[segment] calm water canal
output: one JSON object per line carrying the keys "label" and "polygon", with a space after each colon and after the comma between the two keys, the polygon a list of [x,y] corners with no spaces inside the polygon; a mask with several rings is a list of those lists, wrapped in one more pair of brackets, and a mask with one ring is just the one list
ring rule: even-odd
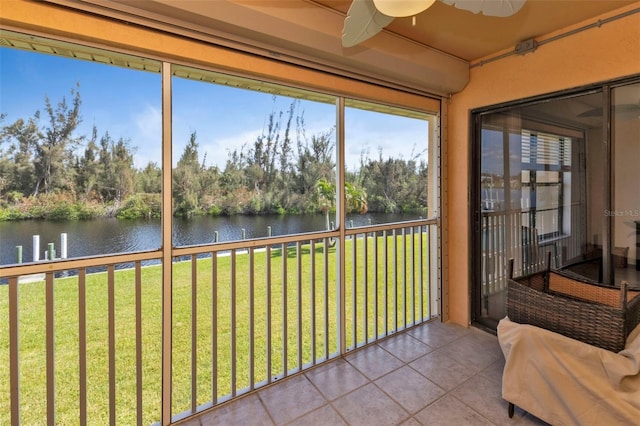
{"label": "calm water canal", "polygon": [[[44,259],[44,253],[47,249],[48,243],[54,243],[57,256],[60,256],[60,242],[62,232],[67,234],[68,258],[157,249],[161,243],[161,220],[130,220],[100,219],[98,220],[62,222],[36,221],[0,222],[0,266],[17,263],[16,246],[22,246],[23,262],[31,262],[33,258],[33,235],[39,235],[40,245],[40,259]],[[325,220],[323,215],[290,216],[244,216],[222,217],[198,217],[186,220],[174,218],[173,238],[176,246],[181,246],[210,243],[215,241],[216,231],[218,236],[218,241],[242,240],[242,229],[245,229],[245,238],[258,238],[268,236],[268,226],[273,236],[318,231],[325,229]],[[352,221],[354,226],[418,219],[418,215],[365,214],[347,217],[347,225]]]}

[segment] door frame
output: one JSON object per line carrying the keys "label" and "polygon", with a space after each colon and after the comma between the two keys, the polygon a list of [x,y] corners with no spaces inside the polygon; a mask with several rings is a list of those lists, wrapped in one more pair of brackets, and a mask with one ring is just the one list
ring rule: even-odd
{"label": "door frame", "polygon": [[[482,116],[490,114],[504,112],[538,103],[543,103],[600,92],[603,94],[603,127],[602,137],[605,148],[605,154],[602,159],[603,173],[604,203],[605,209],[611,210],[613,202],[612,185],[612,168],[611,164],[613,152],[610,109],[611,91],[615,88],[640,82],[640,74],[631,76],[582,86],[574,88],[472,109],[469,113],[470,156],[469,191],[469,250],[468,257],[470,266],[469,275],[470,318],[472,324],[494,330],[498,323],[482,316],[482,256],[478,255],[482,250],[481,219],[481,181],[480,177],[481,167],[481,130]],[[603,221],[603,277],[605,282],[611,282],[613,274],[613,267],[610,255],[613,249],[613,238],[611,234],[613,225],[613,217],[606,217]]]}

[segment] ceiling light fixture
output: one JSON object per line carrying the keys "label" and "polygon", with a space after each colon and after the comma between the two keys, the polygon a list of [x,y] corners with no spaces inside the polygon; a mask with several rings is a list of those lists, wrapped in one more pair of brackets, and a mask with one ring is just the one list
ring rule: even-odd
{"label": "ceiling light fixture", "polygon": [[436,0],[373,0],[376,9],[385,15],[392,17],[403,17],[414,16],[432,6]]}
{"label": "ceiling light fixture", "polygon": [[[411,24],[415,25],[415,16],[429,8],[434,4],[436,0],[353,0],[347,13],[342,34],[342,47],[352,47],[374,36],[398,17],[413,17]],[[440,0],[444,4],[451,5],[457,8],[475,13],[481,13],[487,16],[507,17],[517,13],[527,0]]]}

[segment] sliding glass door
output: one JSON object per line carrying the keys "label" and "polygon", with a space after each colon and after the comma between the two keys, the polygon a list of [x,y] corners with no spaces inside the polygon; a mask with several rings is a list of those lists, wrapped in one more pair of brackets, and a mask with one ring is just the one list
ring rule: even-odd
{"label": "sliding glass door", "polygon": [[612,255],[610,271],[613,275],[612,282],[618,283],[624,280],[640,288],[640,191],[638,187],[640,183],[640,177],[638,165],[640,158],[640,82],[633,84],[614,88],[611,93],[611,123],[613,155],[612,168],[612,200],[613,210],[605,213],[612,222]]}
{"label": "sliding glass door", "polygon": [[596,87],[584,92],[552,99],[541,99],[518,105],[476,112],[474,133],[473,238],[472,262],[474,266],[473,295],[474,319],[492,328],[505,316],[506,282],[511,259],[515,276],[530,274],[548,267],[567,270],[593,281],[613,285],[624,279],[640,288],[635,229],[640,207],[639,191],[633,189],[640,181],[634,174],[633,162],[640,158],[639,132],[640,92],[637,83],[618,87]]}

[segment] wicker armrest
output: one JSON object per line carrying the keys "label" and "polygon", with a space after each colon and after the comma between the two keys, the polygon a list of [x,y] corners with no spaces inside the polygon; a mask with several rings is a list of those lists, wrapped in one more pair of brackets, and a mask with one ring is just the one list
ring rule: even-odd
{"label": "wicker armrest", "polygon": [[640,295],[640,291],[636,290],[628,290],[628,283],[624,280],[619,288],[599,284],[588,281],[579,280],[566,274],[550,271],[548,274],[548,291],[557,293],[585,301],[600,303],[616,308],[625,309],[628,302]]}
{"label": "wicker armrest", "polygon": [[640,322],[640,291],[627,289],[626,283],[620,288],[586,282],[552,271],[546,271],[508,280],[507,307],[507,315],[511,320],[519,323],[535,325],[592,345],[616,352],[623,349],[628,335]]}

